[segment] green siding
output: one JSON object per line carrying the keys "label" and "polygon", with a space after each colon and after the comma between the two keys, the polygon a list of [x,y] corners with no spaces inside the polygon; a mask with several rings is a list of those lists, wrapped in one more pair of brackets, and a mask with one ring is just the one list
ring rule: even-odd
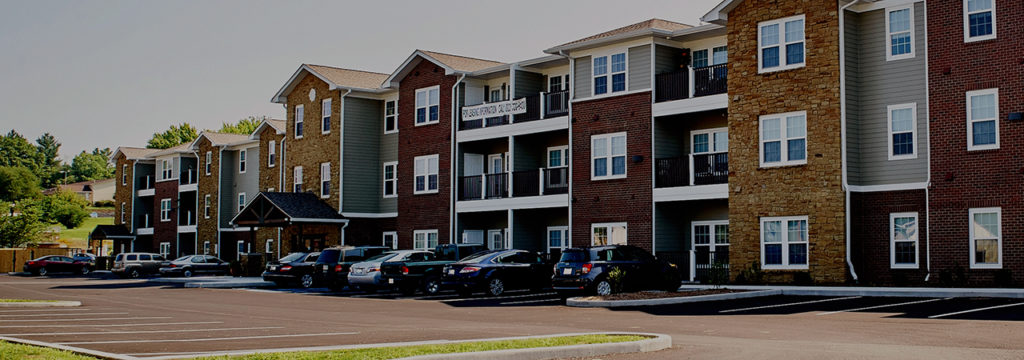
{"label": "green siding", "polygon": [[382,196],[382,156],[383,108],[382,101],[349,97],[343,99],[344,112],[343,121],[344,135],[344,160],[343,167],[344,187],[342,195],[343,212],[377,213],[381,210]]}
{"label": "green siding", "polygon": [[628,49],[628,90],[633,91],[647,89],[651,89],[651,45],[642,45],[644,46],[633,47]]}
{"label": "green siding", "polygon": [[574,98],[577,99],[586,98],[592,96],[592,86],[591,57],[587,56],[574,59],[575,64],[573,77],[574,85]]}

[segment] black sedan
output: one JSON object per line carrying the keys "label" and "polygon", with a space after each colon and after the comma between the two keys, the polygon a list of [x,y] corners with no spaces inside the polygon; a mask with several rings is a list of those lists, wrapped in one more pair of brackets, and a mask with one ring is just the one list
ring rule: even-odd
{"label": "black sedan", "polygon": [[444,287],[456,289],[461,296],[467,296],[476,290],[483,290],[487,295],[498,296],[511,289],[526,289],[537,290],[549,287],[551,266],[545,263],[539,254],[522,250],[495,250],[475,254],[462,260],[445,266],[443,272],[442,283]]}
{"label": "black sedan", "polygon": [[215,257],[206,255],[187,255],[172,261],[163,263],[159,271],[162,276],[176,276],[191,277],[195,275],[205,274],[210,275],[226,275],[229,271],[229,263]]}
{"label": "black sedan", "polygon": [[297,284],[304,287],[311,287],[314,282],[314,266],[319,256],[319,252],[306,253],[304,252],[298,252],[289,254],[278,261],[269,263],[262,275],[263,280],[273,282],[279,286],[287,286],[291,284]]}

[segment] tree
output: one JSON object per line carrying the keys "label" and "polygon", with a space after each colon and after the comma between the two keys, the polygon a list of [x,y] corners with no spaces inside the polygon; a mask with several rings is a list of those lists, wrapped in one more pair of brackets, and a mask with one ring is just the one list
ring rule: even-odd
{"label": "tree", "polygon": [[61,144],[54,136],[49,133],[45,133],[36,140],[36,155],[38,167],[37,175],[41,181],[44,188],[48,188],[59,182],[62,179],[59,172],[62,168],[62,162],[59,157],[59,151]]}
{"label": "tree", "polygon": [[108,148],[102,149],[96,148],[90,153],[83,151],[74,158],[68,171],[70,176],[76,181],[83,181],[112,178],[114,174],[114,169],[109,160],[109,155],[112,151]]}
{"label": "tree", "polygon": [[17,201],[22,199],[38,197],[40,193],[39,186],[39,181],[33,173],[26,168],[21,166],[0,166],[0,200],[7,201]]}
{"label": "tree", "polygon": [[0,137],[0,166],[24,167],[34,174],[39,174],[39,163],[38,150],[30,144],[26,138],[12,129],[7,135]]}
{"label": "tree", "polygon": [[250,116],[240,120],[235,124],[231,124],[227,122],[222,122],[222,127],[218,132],[225,133],[229,133],[247,135],[251,134],[263,121],[270,118],[262,114],[262,116]]}
{"label": "tree", "polygon": [[147,142],[147,148],[156,149],[167,149],[181,144],[190,142],[194,140],[198,137],[198,132],[195,127],[187,123],[183,123],[177,126],[171,125],[169,129],[161,133],[154,133],[152,138]]}
{"label": "tree", "polygon": [[35,200],[27,200],[18,203],[12,207],[10,203],[0,202],[0,207],[17,214],[13,215],[6,214],[0,215],[0,247],[22,247],[26,245],[38,242],[42,233],[45,228],[45,224],[40,221],[41,215],[41,210]]}
{"label": "tree", "polygon": [[87,201],[76,193],[61,189],[56,192],[43,198],[40,203],[43,214],[43,220],[50,223],[58,223],[69,229],[75,228],[81,225],[84,221],[88,214],[85,208]]}

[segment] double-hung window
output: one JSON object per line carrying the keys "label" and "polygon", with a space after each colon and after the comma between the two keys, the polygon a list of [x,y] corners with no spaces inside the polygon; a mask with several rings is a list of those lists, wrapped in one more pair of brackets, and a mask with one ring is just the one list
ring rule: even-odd
{"label": "double-hung window", "polygon": [[696,221],[691,223],[692,245],[695,255],[696,264],[700,265],[729,264],[729,240],[728,236],[729,228],[728,221]]}
{"label": "double-hung window", "polygon": [[303,138],[304,132],[303,126],[304,124],[304,105],[296,105],[294,112],[295,112],[294,117],[295,125],[294,132],[294,136],[297,140]]}
{"label": "double-hung window", "polygon": [[209,219],[211,215],[210,213],[211,205],[211,195],[207,193],[204,197],[204,211],[203,209],[204,218]]}
{"label": "double-hung window", "polygon": [[383,164],[383,197],[386,198],[397,197],[397,162],[387,162]]}
{"label": "double-hung window", "polygon": [[621,178],[626,177],[626,132],[597,135],[591,137],[592,149],[592,180],[597,180]]}
{"label": "double-hung window", "polygon": [[615,54],[597,57],[593,58],[593,71],[594,75],[593,82],[593,93],[595,96],[609,93],[621,92],[626,90],[626,72],[627,68],[626,61],[626,53]]}
{"label": "double-hung window", "polygon": [[397,249],[397,232],[383,232],[382,239],[382,246],[384,246],[393,249]]}
{"label": "double-hung window", "polygon": [[246,204],[246,194],[243,192],[239,193],[238,192],[238,196],[237,211],[239,212],[243,209]]}
{"label": "double-hung window", "polygon": [[162,222],[171,221],[169,216],[171,211],[171,199],[161,199],[160,206],[160,219]]}
{"label": "double-hung window", "polygon": [[727,128],[715,128],[717,129],[697,130],[691,132],[692,143],[691,150],[691,154],[704,154],[723,153],[728,151],[728,137]]}
{"label": "double-hung window", "polygon": [[912,159],[917,157],[916,149],[917,137],[916,103],[905,104],[888,106],[888,130],[889,160]]}
{"label": "double-hung window", "polygon": [[247,149],[243,149],[239,151],[239,173],[245,173],[246,171],[247,159]]}
{"label": "double-hung window", "polygon": [[171,246],[170,242],[161,242],[159,246],[159,253],[165,257],[168,257],[170,253],[171,247]]}
{"label": "double-hung window", "polygon": [[438,192],[438,155],[420,156],[415,158],[414,171],[414,194],[430,193],[434,193]]}
{"label": "double-hung window", "polygon": [[397,125],[398,113],[397,104],[397,100],[385,101],[384,124],[384,133],[386,134],[393,133],[398,131]]}
{"label": "double-hung window", "polygon": [[207,151],[205,155],[205,167],[204,165],[205,171],[205,175],[209,176],[212,172],[212,153],[211,151]]}
{"label": "double-hung window", "polygon": [[805,66],[805,55],[804,14],[791,17],[759,23],[758,36],[759,59],[758,64],[759,73],[797,68]]}
{"label": "double-hung window", "polygon": [[123,164],[122,166],[121,175],[122,181],[122,185],[127,185],[127,174],[128,166],[127,164]]}
{"label": "double-hung window", "polygon": [[891,268],[896,269],[918,269],[918,213],[914,212],[908,213],[894,213],[890,214],[890,248]]}
{"label": "double-hung window", "polygon": [[125,224],[126,220],[126,203],[122,201],[121,205],[120,214],[120,224]]}
{"label": "double-hung window", "polygon": [[886,40],[887,50],[886,57],[887,61],[897,60],[915,57],[914,44],[914,37],[913,4],[905,7],[886,9]]}
{"label": "double-hung window", "polygon": [[[692,55],[691,66],[696,69],[714,65],[726,64],[728,58],[726,45],[709,49],[695,50]],[[709,51],[711,55],[709,58]]]}
{"label": "double-hung window", "polygon": [[266,239],[265,244],[265,253],[273,253],[273,248],[274,250],[273,244],[274,246],[274,240],[272,239]]}
{"label": "double-hung window", "polygon": [[996,207],[994,208],[975,208],[969,209],[970,221],[970,267],[973,269],[996,269],[1001,268],[1002,259],[1001,208]]}
{"label": "double-hung window", "polygon": [[413,245],[414,249],[421,250],[431,250],[435,248],[438,244],[438,231],[435,229],[431,230],[415,230],[413,238]]}
{"label": "double-hung window", "polygon": [[434,87],[425,88],[416,90],[415,94],[416,108],[416,126],[437,123],[439,122],[439,86],[432,86]]}
{"label": "double-hung window", "polygon": [[978,41],[992,39],[996,38],[996,15],[995,0],[964,0],[963,9],[964,15],[963,19],[964,29],[964,38],[965,42]]}
{"label": "double-hung window", "polygon": [[808,269],[808,216],[798,216],[796,217],[769,217],[761,218],[761,255],[762,269]]}
{"label": "double-hung window", "polygon": [[297,193],[302,192],[303,174],[303,170],[302,166],[296,166],[293,170],[293,192]]}
{"label": "double-hung window", "polygon": [[760,116],[760,167],[769,167],[806,164],[807,153],[806,148],[806,111],[781,114]]}
{"label": "double-hung window", "polygon": [[331,163],[320,163],[320,194],[321,198],[328,198],[330,195]]}
{"label": "double-hung window", "polygon": [[967,124],[968,150],[980,150],[995,149],[999,148],[998,95],[998,89],[987,89],[985,90],[970,91],[966,93],[967,109]]}
{"label": "double-hung window", "polygon": [[173,161],[165,159],[161,161],[161,180],[173,179]]}
{"label": "double-hung window", "polygon": [[321,105],[322,115],[321,128],[322,134],[330,133],[331,127],[332,99],[329,98],[322,100],[322,107]]}
{"label": "double-hung window", "polygon": [[623,245],[627,244],[627,223],[596,223],[592,225],[591,246],[617,245]]}
{"label": "double-hung window", "polygon": [[268,142],[268,167],[274,167],[276,163],[276,141],[272,140]]}

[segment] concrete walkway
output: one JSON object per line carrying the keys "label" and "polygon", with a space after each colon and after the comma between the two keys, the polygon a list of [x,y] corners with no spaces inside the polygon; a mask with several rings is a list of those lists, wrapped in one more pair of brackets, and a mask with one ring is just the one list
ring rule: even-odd
{"label": "concrete walkway", "polygon": [[[1016,298],[1024,298],[1024,288],[935,288],[913,287],[852,287],[830,286],[787,286],[765,285],[730,285],[723,288],[739,290],[780,290],[782,295],[811,296],[857,296],[880,297],[921,297],[925,298],[968,297]],[[702,290],[716,288],[711,285],[682,285],[679,290]]]}
{"label": "concrete walkway", "polygon": [[177,277],[162,277],[150,279],[146,282],[164,284],[182,285],[186,288],[257,288],[274,287],[275,283],[262,280],[260,277],[241,277],[219,276],[207,276],[203,277],[193,277],[189,278]]}

